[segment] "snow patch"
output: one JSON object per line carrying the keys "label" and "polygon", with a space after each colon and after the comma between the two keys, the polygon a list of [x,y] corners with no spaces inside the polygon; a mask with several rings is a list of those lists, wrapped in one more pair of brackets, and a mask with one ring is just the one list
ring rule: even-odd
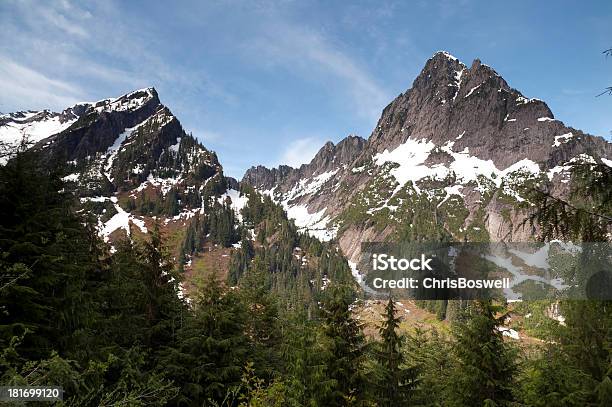
{"label": "snow patch", "polygon": [[226,198],[230,197],[229,198],[231,202],[230,206],[235,213],[239,221],[242,222],[242,217],[241,210],[245,207],[248,202],[248,198],[244,195],[241,196],[240,191],[232,189],[228,189],[225,193],[218,197],[218,202],[222,204],[225,202]]}
{"label": "snow patch", "polygon": [[336,170],[324,172],[312,178],[308,178],[302,179],[285,195],[287,200],[292,200],[301,196],[305,195],[312,194],[320,190],[324,184],[328,182],[340,169],[336,169]]}
{"label": "snow patch", "polygon": [[566,143],[571,139],[573,138],[573,134],[572,132],[564,134],[555,136],[554,138],[554,142],[551,147],[558,147],[562,144]]}
{"label": "snow patch", "polygon": [[181,137],[177,137],[176,142],[174,145],[169,146],[169,151],[176,153],[178,152],[181,140]]}
{"label": "snow patch", "polygon": [[[492,160],[483,160],[477,157],[469,155],[469,151],[467,148],[460,152],[456,152],[452,150],[454,142],[450,142],[439,148],[450,155],[453,159],[448,168],[441,165],[430,167],[423,165],[436,145],[432,142],[422,139],[418,141],[410,138],[405,142],[391,151],[387,150],[372,157],[377,166],[381,166],[388,162],[393,162],[400,165],[390,170],[390,172],[400,184],[398,189],[410,181],[416,182],[426,177],[430,177],[434,179],[444,179],[452,170],[461,182],[477,181],[480,175],[490,178],[499,188],[504,177],[516,171],[525,171],[535,174],[541,172],[538,164],[528,159],[524,159],[510,166],[503,170],[499,170],[494,164]],[[419,192],[418,188],[414,187]]]}
{"label": "snow patch", "polygon": [[[61,132],[66,129],[76,121],[76,119],[68,120],[62,123],[58,114],[45,111],[39,112],[25,112],[22,114],[3,115],[3,118],[12,118],[0,127],[0,140],[4,143],[11,149],[17,148],[24,139],[31,143],[36,143],[48,137]],[[41,116],[39,120],[34,119],[37,114]],[[0,164],[7,160],[3,158]],[[28,120],[32,121],[26,122]]]}
{"label": "snow patch", "polygon": [[474,87],[470,89],[470,90],[466,96],[463,98],[467,98],[468,97],[480,87],[482,85],[478,85]]}
{"label": "snow patch", "polygon": [[459,71],[455,71],[454,77],[455,81],[455,86],[457,86],[457,89],[452,99],[453,101],[454,102],[461,88],[462,78],[465,68],[464,68]]}
{"label": "snow patch", "polygon": [[63,181],[68,182],[76,182],[78,179],[80,175],[81,174],[75,173],[71,174],[70,174],[62,178]]}
{"label": "snow patch", "polygon": [[497,330],[501,332],[503,336],[506,336],[516,340],[520,340],[520,338],[519,334],[516,330],[509,328],[503,327],[499,326],[501,327],[497,327]]}
{"label": "snow patch", "polygon": [[104,170],[104,174],[109,181],[112,182],[111,169],[114,161],[121,146],[125,141],[134,131],[148,120],[148,118],[142,122],[135,126],[130,128],[126,128],[122,133],[118,135],[114,142],[107,150],[107,159]]}
{"label": "snow patch", "polygon": [[328,241],[333,239],[337,233],[337,229],[328,227],[330,220],[329,216],[324,216],[326,208],[314,213],[309,213],[308,208],[304,205],[295,205],[289,206],[285,201],[283,204],[289,218],[294,220],[295,225],[302,231],[304,231],[310,235],[317,238],[322,241]]}

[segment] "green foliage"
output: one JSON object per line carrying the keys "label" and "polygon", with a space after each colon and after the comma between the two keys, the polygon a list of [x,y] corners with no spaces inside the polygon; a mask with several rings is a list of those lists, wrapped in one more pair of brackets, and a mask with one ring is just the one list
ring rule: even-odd
{"label": "green foliage", "polygon": [[341,406],[360,401],[364,399],[364,378],[362,374],[362,368],[366,353],[366,343],[360,326],[351,313],[350,306],[354,300],[353,292],[349,287],[334,285],[328,288],[322,304],[322,329],[328,354],[327,367],[327,376],[333,383],[331,391],[324,405],[335,406]]}
{"label": "green foliage", "polygon": [[[541,355],[532,361],[524,376],[522,385],[526,400],[538,406],[554,404],[568,406],[579,406],[584,405],[605,406],[610,404],[610,382],[612,375],[612,337],[610,330],[612,323],[612,305],[610,301],[565,301],[560,304],[561,311],[565,318],[565,325],[561,325],[551,332],[552,342],[545,347]],[[548,401],[552,404],[544,404]]]}
{"label": "green foliage", "polygon": [[[610,404],[610,384],[612,373],[612,336],[610,328],[612,324],[612,306],[610,301],[575,301],[565,300],[558,304],[565,323],[544,327],[543,335],[550,339],[539,356],[528,361],[528,367],[523,371],[521,388],[526,402],[536,406],[550,405],[579,406],[585,405],[602,406]],[[570,195],[566,197],[555,196],[551,191],[549,183],[542,182],[528,189],[529,200],[537,207],[529,221],[540,228],[541,239],[563,238],[587,242],[607,241],[610,224],[612,220],[612,194],[610,187],[612,180],[612,169],[596,159],[596,163],[584,162],[571,165],[572,178]],[[599,255],[585,250],[584,255],[596,261]]]}
{"label": "green foliage", "polygon": [[[161,154],[166,164],[200,165],[204,175],[215,177],[191,198],[171,189],[150,211],[172,215],[185,205],[204,206],[204,213],[193,217],[183,236],[180,263],[212,242],[229,247],[240,239],[240,247],[232,251],[228,288],[212,275],[192,291],[190,305],[179,298],[179,277],[158,224],[142,240],[114,242],[113,252],[99,237],[69,186],[62,181],[64,169],[44,167],[35,152],[21,153],[0,169],[0,384],[61,385],[66,391],[64,405],[151,405],[296,406],[370,405],[477,406],[509,405],[610,406],[612,393],[611,344],[612,309],[609,301],[561,301],[558,306],[566,324],[559,324],[546,316],[550,303],[522,303],[514,310],[532,316],[521,320],[523,331],[546,341],[529,347],[518,363],[516,350],[499,330],[502,322],[501,309],[490,302],[426,301],[419,304],[454,324],[451,339],[433,330],[400,335],[394,302],[389,300],[379,331],[381,340],[367,343],[352,308],[359,293],[347,263],[333,242],[325,244],[299,231],[280,206],[245,185],[240,188],[249,200],[242,212],[247,227],[237,227],[236,215],[227,202],[219,202],[215,195],[226,189],[224,178],[206,173],[217,158],[210,152],[208,164],[184,161],[193,145],[181,140],[178,156]],[[406,191],[397,207],[404,227],[397,230],[403,238],[417,240],[430,236],[450,240],[465,214],[450,198],[440,207]],[[578,207],[565,205],[549,210],[564,211],[557,222],[583,221],[580,227],[561,225],[555,230],[579,238],[601,237],[600,221],[610,214],[610,190],[598,185],[610,179],[594,165],[574,192],[591,200],[581,208],[597,220],[584,221],[568,215]],[[102,214],[111,207],[93,204],[86,209]],[[452,221],[446,208],[455,208],[457,217]],[[121,205],[142,205],[136,198]],[[472,226],[484,221],[478,213]],[[481,238],[466,231],[468,239]]]}
{"label": "green foliage", "polygon": [[509,406],[513,401],[514,376],[517,368],[515,351],[503,339],[502,333],[498,329],[502,324],[502,318],[495,316],[501,309],[488,301],[475,301],[467,309],[465,319],[456,323],[454,329],[454,351],[457,361],[451,372],[450,380],[453,385],[448,387],[446,394],[446,405],[467,406],[486,405]]}
{"label": "green foliage", "polygon": [[404,348],[405,360],[411,362],[408,366],[418,372],[418,385],[411,393],[411,399],[412,405],[423,406],[443,406],[448,405],[445,393],[451,391],[455,384],[450,376],[456,361],[451,340],[433,329],[426,332],[418,326],[414,333],[406,336],[406,344]]}
{"label": "green foliage", "polygon": [[88,327],[93,316],[91,296],[87,286],[96,269],[97,259],[92,255],[91,246],[96,237],[91,235],[91,230],[83,225],[88,219],[76,213],[77,202],[72,194],[64,188],[62,168],[43,168],[39,154],[29,151],[18,155],[0,168],[0,313],[0,346],[6,347],[13,336],[20,336],[27,330],[34,334],[25,337],[21,347],[27,355],[37,358],[48,356],[53,349],[65,351],[78,341],[79,331]]}
{"label": "green foliage", "polygon": [[233,252],[230,262],[228,280],[231,285],[235,286],[248,267],[255,254],[255,249],[246,229],[243,229],[241,234],[240,245],[239,249]]}
{"label": "green foliage", "polygon": [[211,275],[202,285],[193,301],[193,313],[187,315],[182,327],[178,331],[175,345],[167,348],[161,359],[160,369],[169,377],[180,385],[180,392],[175,401],[178,405],[201,405],[210,400],[221,402],[224,398],[228,388],[239,384],[243,367],[247,361],[248,341],[245,333],[247,310],[235,292],[225,290],[215,276]]}
{"label": "green foliage", "polygon": [[606,241],[610,225],[612,221],[612,192],[609,186],[612,185],[612,168],[602,162],[596,163],[575,163],[570,166],[572,177],[571,182],[572,188],[568,197],[558,197],[551,192],[551,184],[545,181],[531,188],[526,188],[527,199],[536,207],[528,221],[540,228],[541,240],[548,240],[556,238],[569,239],[576,239],[587,242]]}
{"label": "green foliage", "polygon": [[404,343],[404,338],[397,333],[400,321],[396,314],[395,304],[390,296],[385,309],[385,313],[382,315],[384,319],[379,329],[381,341],[378,345],[378,349],[375,353],[376,359],[379,365],[377,372],[377,401],[379,405],[392,407],[395,406],[409,405],[412,393],[417,384],[418,373],[416,367],[406,367],[402,350]]}
{"label": "green foliage", "polygon": [[294,405],[307,406],[314,406],[325,405],[335,385],[334,381],[327,376],[327,363],[329,359],[325,341],[318,322],[308,318],[304,311],[288,314],[282,328],[285,333],[281,347],[282,356],[284,363],[285,383],[288,399],[293,400]]}
{"label": "green foliage", "polygon": [[280,333],[278,299],[271,291],[269,265],[266,261],[256,257],[245,275],[240,279],[239,294],[243,303],[247,306],[247,318],[243,332],[249,337],[254,356],[253,360],[258,368],[259,376],[269,379],[280,367],[280,356],[278,348],[282,338]]}
{"label": "green foliage", "polygon": [[[267,265],[270,289],[278,298],[279,303],[292,308],[310,310],[316,309],[326,283],[332,281],[349,285],[355,285],[348,264],[336,247],[329,243],[323,243],[305,233],[299,232],[293,222],[289,220],[281,206],[273,203],[269,197],[261,195],[248,186],[242,186],[241,190],[248,198],[247,205],[241,210],[246,227],[242,229],[240,248],[232,253],[228,278],[231,285],[236,285],[247,270],[252,259],[256,256]],[[256,239],[252,242],[247,228],[252,228]]]}

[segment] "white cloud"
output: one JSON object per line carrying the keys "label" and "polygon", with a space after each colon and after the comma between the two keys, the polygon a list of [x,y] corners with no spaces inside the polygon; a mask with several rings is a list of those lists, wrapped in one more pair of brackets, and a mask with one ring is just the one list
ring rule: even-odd
{"label": "white cloud", "polygon": [[389,99],[389,95],[372,77],[364,68],[321,33],[311,29],[288,23],[277,22],[273,24],[267,24],[258,35],[248,42],[247,51],[256,53],[258,61],[270,65],[281,65],[294,72],[298,69],[304,76],[322,81],[333,93],[339,89],[335,85],[340,85],[341,92],[348,96],[347,101],[355,106],[359,114],[369,119],[376,120]]}
{"label": "white cloud", "polygon": [[[36,73],[49,80],[43,89],[50,89],[53,83],[59,83],[76,88],[75,84],[86,92],[68,92],[64,89],[54,88],[60,91],[39,91],[3,78],[0,110],[8,111],[26,107],[61,109],[66,107],[66,101],[96,100],[116,95],[147,86],[168,86],[172,90],[162,95],[171,98],[171,94],[182,94],[184,89],[191,92],[205,90],[224,102],[232,101],[233,96],[199,69],[195,70],[187,65],[174,64],[172,60],[165,59],[161,50],[167,49],[167,38],[158,34],[158,28],[144,16],[130,17],[121,10],[120,4],[112,0],[93,3],[84,3],[65,0],[42,2],[24,0],[0,5],[0,50],[17,66]],[[37,101],[34,105],[24,106],[31,100]],[[4,68],[15,71],[15,66]]]}
{"label": "white cloud", "polygon": [[284,164],[296,168],[303,164],[309,163],[324,144],[321,140],[313,137],[308,137],[306,138],[301,138],[293,141],[286,146],[279,161],[279,164]]}
{"label": "white cloud", "polygon": [[78,87],[63,81],[50,78],[41,73],[19,64],[4,55],[0,55],[0,59],[3,61],[0,65],[0,87],[1,103],[11,106],[17,106],[21,109],[56,107],[66,107],[75,103],[82,99],[82,92]]}
{"label": "white cloud", "polygon": [[[70,13],[63,13],[62,10],[58,10],[52,7],[36,7],[31,9],[44,21],[70,35],[74,35],[85,38],[89,36],[89,35],[86,29],[76,21],[70,19]],[[68,1],[63,1],[60,8],[63,8],[67,11],[75,12],[74,10]],[[85,17],[81,13],[81,18]]]}

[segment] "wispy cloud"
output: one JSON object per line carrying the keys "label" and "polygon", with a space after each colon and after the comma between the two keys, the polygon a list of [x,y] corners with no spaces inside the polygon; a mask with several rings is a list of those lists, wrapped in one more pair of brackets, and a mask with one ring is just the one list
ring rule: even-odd
{"label": "wispy cloud", "polygon": [[[162,51],[168,48],[165,36],[159,35],[159,28],[140,15],[130,16],[113,0],[96,3],[79,3],[66,0],[39,2],[23,0],[0,3],[0,50],[12,64],[36,72],[50,80],[86,90],[77,94],[88,100],[117,95],[144,86],[165,84],[177,93],[184,89],[189,92],[200,92],[204,89],[224,102],[231,102],[233,97],[218,84],[211,80],[202,69],[190,69],[188,65],[175,64],[173,60],[165,60]],[[36,106],[44,106],[56,109],[65,107],[65,92],[39,92],[34,88],[30,88],[31,94],[38,94]],[[3,87],[0,103],[11,106],[25,94],[25,85],[19,86]]]}
{"label": "wispy cloud", "polygon": [[222,142],[223,138],[221,134],[215,131],[210,130],[206,129],[196,128],[190,130],[193,136],[200,140],[201,142],[206,143],[211,143]]}
{"label": "wispy cloud", "polygon": [[259,62],[265,64],[284,67],[293,72],[300,72],[304,76],[312,80],[320,81],[332,91],[339,91],[343,93],[347,100],[362,116],[375,120],[380,113],[381,109],[389,99],[389,94],[373,78],[364,67],[321,32],[307,27],[280,21],[264,26],[256,37],[252,38],[245,47],[247,51],[258,55]]}
{"label": "wispy cloud", "polygon": [[[11,106],[18,106],[22,109],[35,108],[44,108],[50,105],[65,106],[71,105],[81,99],[83,94],[82,90],[72,84],[62,81],[49,78],[43,74],[21,65],[14,62],[7,57],[0,55],[0,59],[3,61],[0,65],[0,94],[2,94],[2,103]],[[0,110],[5,108],[0,105]]]}
{"label": "wispy cloud", "polygon": [[296,168],[303,164],[309,163],[323,145],[323,141],[321,139],[313,137],[306,137],[297,139],[291,142],[285,147],[277,164],[273,165],[284,164]]}
{"label": "wispy cloud", "polygon": [[85,18],[87,19],[91,18],[91,13],[80,13],[66,0],[58,3],[60,9],[67,12],[64,13],[52,7],[32,7],[30,12],[38,16],[39,24],[40,21],[45,22],[52,26],[65,32],[70,35],[75,35],[80,37],[87,38],[89,35],[84,25],[72,19],[77,16],[81,19]]}

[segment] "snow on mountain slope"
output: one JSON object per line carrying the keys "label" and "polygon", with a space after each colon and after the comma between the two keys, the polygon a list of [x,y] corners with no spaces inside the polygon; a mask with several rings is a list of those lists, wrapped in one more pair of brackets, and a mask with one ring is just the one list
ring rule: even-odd
{"label": "snow on mountain slope", "polygon": [[[43,153],[43,159],[53,161],[60,157],[67,160],[69,174],[64,177],[65,181],[73,183],[82,201],[98,217],[100,232],[108,242],[119,230],[129,237],[133,226],[142,233],[147,233],[146,221],[161,215],[171,220],[187,219],[204,208],[203,201],[215,195],[223,194],[228,183],[216,156],[184,131],[179,121],[160,101],[154,88],[145,88],[117,97],[90,103],[79,103],[59,113],[47,111],[37,112],[20,112],[0,116],[0,141],[8,144],[9,149],[16,147],[24,137]],[[244,203],[234,194],[231,198],[233,207]],[[190,215],[181,217],[184,212]]]}
{"label": "snow on mountain slope", "polygon": [[5,144],[10,148],[15,148],[24,140],[31,143],[36,143],[51,135],[56,134],[66,129],[77,120],[77,116],[67,117],[59,113],[51,112],[49,110],[20,112],[9,114],[0,115],[0,142]]}
{"label": "snow on mountain slope", "polygon": [[0,115],[0,142],[5,143],[8,148],[15,148],[24,140],[31,144],[35,144],[46,138],[66,130],[82,116],[93,111],[98,113],[109,112],[133,111],[141,107],[147,102],[157,97],[154,88],[146,88],[131,92],[117,98],[106,99],[95,102],[85,102],[76,104],[60,112],[53,112],[49,110],[18,112]]}
{"label": "snow on mountain slope", "polygon": [[[569,162],[598,160],[607,164],[612,158],[612,143],[566,126],[557,120],[544,101],[526,97],[512,87],[492,68],[476,60],[469,67],[447,52],[438,52],[428,60],[410,89],[400,95],[387,106],[368,140],[347,137],[336,146],[328,142],[311,162],[297,169],[284,166],[272,170],[259,166],[248,169],[243,180],[282,204],[298,226],[310,232],[337,239],[348,258],[355,261],[361,242],[393,239],[434,238],[439,234],[448,234],[457,240],[515,240],[532,239],[534,231],[522,222],[525,216],[516,206],[525,201],[520,191],[531,179],[549,178],[561,193],[567,190]],[[343,160],[333,160],[340,148],[344,150]]]}

